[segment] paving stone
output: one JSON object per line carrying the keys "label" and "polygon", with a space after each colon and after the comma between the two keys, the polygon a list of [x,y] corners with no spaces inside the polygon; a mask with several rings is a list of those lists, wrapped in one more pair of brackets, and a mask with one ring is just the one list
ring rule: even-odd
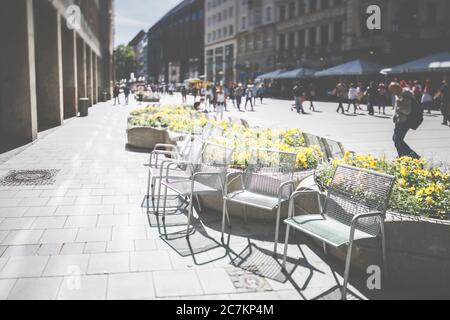
{"label": "paving stone", "polygon": [[64,226],[66,228],[95,228],[96,226],[98,217],[96,216],[69,216]]}
{"label": "paving stone", "polygon": [[69,277],[65,277],[61,285],[58,295],[58,300],[102,300],[106,299],[108,279],[107,275],[101,275],[97,276],[80,276],[79,278]]}
{"label": "paving stone", "polygon": [[44,244],[40,246],[37,252],[37,255],[42,256],[54,256],[59,255],[62,247],[62,244]]}
{"label": "paving stone", "polygon": [[131,270],[133,272],[147,271],[166,270],[171,270],[171,262],[167,251],[144,251],[142,252],[134,252],[130,254]]}
{"label": "paving stone", "polygon": [[6,300],[10,292],[17,280],[18,279],[2,279],[4,280],[0,280],[0,300]]}
{"label": "paving stone", "polygon": [[81,275],[86,274],[87,267],[89,260],[90,255],[84,254],[82,255],[70,255],[52,256],[49,261],[43,273],[43,276],[68,276],[74,274]]}
{"label": "paving stone", "polygon": [[157,297],[168,297],[187,296],[202,295],[203,293],[199,280],[195,271],[188,270],[190,271],[158,271],[154,272],[154,279],[156,294]]}
{"label": "paving stone", "polygon": [[107,243],[107,252],[130,252],[134,251],[134,241],[128,240],[126,241],[111,241]]}
{"label": "paving stone", "polygon": [[33,223],[31,227],[31,229],[62,229],[68,217],[64,216],[59,216],[61,217],[37,217],[35,221]]}
{"label": "paving stone", "polygon": [[31,217],[47,217],[54,216],[57,209],[57,206],[45,206],[41,207],[32,207],[27,210],[24,214],[24,216]]}
{"label": "paving stone", "polygon": [[78,229],[48,229],[50,230],[45,230],[40,241],[40,243],[45,244],[54,244],[63,243],[74,242],[78,232]]}
{"label": "paving stone", "polygon": [[110,241],[111,239],[111,229],[110,227],[107,227],[103,228],[83,228],[79,229],[78,235],[76,239],[77,239],[77,242],[93,242]]}
{"label": "paving stone", "polygon": [[132,300],[153,299],[155,296],[153,281],[153,277],[152,273],[133,273],[129,274],[115,274],[109,276],[108,291],[107,299],[116,300]]}
{"label": "paving stone", "polygon": [[48,261],[49,257],[38,257],[35,256],[31,257],[10,257],[0,273],[0,278],[21,278],[40,277]]}
{"label": "paving stone", "polygon": [[20,245],[18,246],[9,246],[5,251],[2,256],[4,258],[8,257],[29,256],[35,256],[40,246],[38,245]]}
{"label": "paving stone", "polygon": [[5,218],[16,218],[24,216],[27,210],[31,209],[27,207],[15,207],[13,208],[0,208],[0,217]]}
{"label": "paving stone", "polygon": [[30,228],[33,223],[35,219],[36,218],[5,218],[0,224],[0,230],[25,230],[30,229]]}
{"label": "paving stone", "polygon": [[84,243],[64,243],[60,252],[60,255],[76,255],[83,254],[85,247],[86,244]]}
{"label": "paving stone", "polygon": [[129,216],[125,214],[126,215],[114,215],[110,214],[112,215],[107,215],[99,216],[98,223],[98,227],[124,227],[128,226],[129,218]]}
{"label": "paving stone", "polygon": [[24,230],[22,231],[10,231],[4,238],[1,243],[3,245],[11,246],[16,245],[23,245],[38,244],[44,232],[43,230]]}
{"label": "paving stone", "polygon": [[84,252],[85,254],[100,253],[105,253],[106,251],[107,243],[106,241],[103,241],[99,242],[87,242],[85,246]]}
{"label": "paving stone", "polygon": [[157,248],[155,240],[151,239],[152,240],[135,240],[135,250],[138,251],[149,251],[156,250]]}
{"label": "paving stone", "polygon": [[89,263],[88,270],[88,274],[106,274],[121,273],[125,273],[130,271],[130,261],[129,253],[105,253],[103,254],[92,254]]}
{"label": "paving stone", "polygon": [[143,240],[147,239],[147,236],[145,227],[113,227],[113,231],[112,238],[113,241],[136,240]]}
{"label": "paving stone", "polygon": [[219,294],[236,293],[236,289],[231,280],[230,277],[224,269],[213,269],[209,270],[202,270],[196,271],[204,291],[207,294]]}
{"label": "paving stone", "polygon": [[18,279],[8,296],[8,300],[52,300],[56,299],[59,288],[63,278],[54,278],[40,278],[22,279]]}

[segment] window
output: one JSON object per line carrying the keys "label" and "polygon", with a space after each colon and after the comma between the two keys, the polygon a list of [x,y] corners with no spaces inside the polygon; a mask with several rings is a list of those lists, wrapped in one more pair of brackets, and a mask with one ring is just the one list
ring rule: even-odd
{"label": "window", "polygon": [[312,47],[316,46],[317,35],[316,28],[315,29],[314,27],[309,29],[309,45]]}
{"label": "window", "polygon": [[271,22],[272,20],[272,7],[267,7],[266,10],[266,22]]}
{"label": "window", "polygon": [[341,22],[335,22],[333,26],[334,30],[333,31],[333,42],[336,43],[340,43],[342,42],[343,30],[343,26]]}
{"label": "window", "polygon": [[285,7],[286,6],[282,5],[280,7],[280,19],[278,20],[283,21],[285,20]]}
{"label": "window", "polygon": [[298,33],[298,44],[299,48],[303,49],[305,46],[305,30],[300,30]]}
{"label": "window", "polygon": [[322,46],[324,46],[328,45],[329,41],[329,28],[328,24],[320,27],[320,41]]}
{"label": "window", "polygon": [[293,50],[295,47],[295,34],[294,32],[290,32],[288,36],[288,48],[289,50]]}
{"label": "window", "polygon": [[241,24],[241,28],[242,30],[246,29],[246,17],[242,17]]}
{"label": "window", "polygon": [[435,25],[437,21],[438,7],[436,2],[431,2],[433,3],[429,3],[427,7],[427,24],[430,25]]}
{"label": "window", "polygon": [[303,16],[305,13],[305,0],[299,0],[298,3],[297,7],[298,9],[298,16]]}
{"label": "window", "polygon": [[288,9],[288,13],[289,19],[294,19],[295,15],[295,4],[296,3],[292,2],[290,3],[289,4]]}
{"label": "window", "polygon": [[233,36],[234,32],[234,28],[233,25],[230,25],[229,28],[229,35],[232,36]]}
{"label": "window", "polygon": [[285,51],[285,36],[281,34],[280,36],[279,34],[279,50],[283,51],[284,49]]}

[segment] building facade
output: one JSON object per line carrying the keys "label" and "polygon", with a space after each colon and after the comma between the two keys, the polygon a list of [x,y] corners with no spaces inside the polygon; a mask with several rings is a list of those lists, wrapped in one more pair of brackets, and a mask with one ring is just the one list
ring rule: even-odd
{"label": "building facade", "polygon": [[237,78],[237,72],[236,68],[237,62],[237,43],[236,30],[238,15],[238,5],[241,0],[204,0],[205,12],[205,54],[205,75],[207,80],[217,83],[223,82],[224,83],[235,82]]}
{"label": "building facade", "polygon": [[3,0],[0,15],[0,41],[3,45],[0,61],[0,152],[26,144],[36,139],[39,132],[61,125],[64,120],[77,115],[79,98],[86,97],[91,105],[96,103],[105,96],[110,95],[113,77],[113,0],[56,0],[52,1],[30,0]]}
{"label": "building facade", "polygon": [[263,73],[273,71],[275,67],[276,19],[275,11],[276,7],[276,0],[246,0],[244,1],[238,1],[238,17],[236,29],[237,31],[237,74],[238,81],[243,82],[254,79],[259,75]]}
{"label": "building facade", "polygon": [[161,83],[181,83],[185,80],[193,78],[200,78],[204,73],[204,9],[203,0],[184,0],[177,6],[170,11],[148,31],[148,65],[149,81]]}
{"label": "building facade", "polygon": [[147,33],[142,30],[133,39],[128,45],[133,48],[134,54],[135,52],[136,60],[137,64],[135,72],[135,76],[137,79],[144,78],[146,81],[148,78],[148,40]]}
{"label": "building facade", "polygon": [[[450,19],[446,18],[450,10],[450,2],[443,0],[283,0],[277,0],[277,14],[276,69],[299,67],[311,67],[321,69],[354,59],[366,59],[388,65],[393,65],[430,54],[449,49]],[[372,5],[378,5],[381,9],[382,30],[369,30],[366,23],[369,16],[366,9]]]}

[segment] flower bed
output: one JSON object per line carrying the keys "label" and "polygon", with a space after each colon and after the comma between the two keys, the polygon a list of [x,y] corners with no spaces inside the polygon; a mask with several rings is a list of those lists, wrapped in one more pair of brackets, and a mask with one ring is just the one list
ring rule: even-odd
{"label": "flower bed", "polygon": [[[156,103],[160,102],[160,96],[157,94],[146,91],[146,92],[143,93],[143,98],[142,100],[143,102]],[[136,100],[139,101],[139,94],[136,94],[135,97]]]}
{"label": "flower bed", "polygon": [[399,213],[416,216],[446,220],[450,220],[450,173],[431,165],[426,160],[418,160],[407,157],[391,160],[384,158],[376,158],[369,155],[353,155],[346,153],[345,157],[340,160],[336,160],[331,163],[320,165],[317,174],[317,181],[325,188],[331,181],[334,170],[338,164],[345,164],[389,174],[396,177],[396,181],[390,201],[390,210]]}
{"label": "flower bed", "polygon": [[323,159],[323,154],[318,146],[307,147],[304,140],[302,133],[299,129],[280,129],[280,130],[257,128],[248,128],[242,125],[237,124],[233,124],[227,121],[217,121],[208,119],[204,113],[198,112],[187,106],[169,106],[159,107],[151,106],[149,107],[137,110],[131,113],[129,120],[129,125],[133,127],[146,127],[166,129],[175,132],[199,132],[210,122],[213,126],[220,127],[223,131],[222,136],[214,136],[210,138],[211,142],[234,148],[235,150],[232,166],[237,169],[245,169],[250,161],[251,154],[250,152],[251,148],[262,148],[273,149],[287,152],[298,153],[296,169],[300,171],[315,169]]}

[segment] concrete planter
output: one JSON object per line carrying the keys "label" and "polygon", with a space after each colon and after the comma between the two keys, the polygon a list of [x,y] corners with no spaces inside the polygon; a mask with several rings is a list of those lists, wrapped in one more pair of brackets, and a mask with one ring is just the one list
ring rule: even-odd
{"label": "concrete planter", "polygon": [[163,129],[148,127],[144,127],[130,126],[127,131],[128,146],[141,149],[149,150],[153,150],[157,144],[161,143],[165,143],[169,140],[168,133],[167,129]]}

